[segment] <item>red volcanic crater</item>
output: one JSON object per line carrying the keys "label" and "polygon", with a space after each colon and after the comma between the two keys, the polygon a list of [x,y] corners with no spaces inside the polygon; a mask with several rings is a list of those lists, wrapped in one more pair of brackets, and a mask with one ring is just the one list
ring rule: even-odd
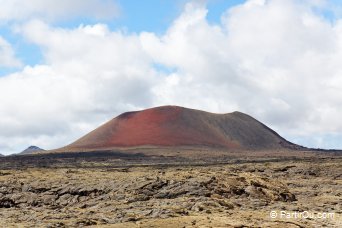
{"label": "red volcanic crater", "polygon": [[226,114],[217,114],[191,109],[175,106],[163,106],[144,110],[132,112],[127,112],[120,115],[94,130],[66,147],[62,148],[64,151],[89,150],[97,150],[113,148],[124,148],[144,146],[151,146],[174,147],[180,146],[203,147],[221,148],[228,149],[269,149],[295,146],[281,137],[275,132],[263,124],[248,115],[239,112],[235,112]]}

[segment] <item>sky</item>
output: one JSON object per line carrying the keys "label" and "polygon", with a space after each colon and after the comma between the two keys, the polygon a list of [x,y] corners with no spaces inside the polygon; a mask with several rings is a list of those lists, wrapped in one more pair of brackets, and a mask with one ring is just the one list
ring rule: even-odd
{"label": "sky", "polygon": [[10,154],[20,152],[32,144],[45,149],[59,148],[74,141],[98,126],[123,112],[137,110],[164,105],[176,105],[218,113],[226,113],[237,111],[245,112],[269,126],[290,141],[312,148],[342,149],[342,2],[337,0],[150,0],[143,1],[122,0],[0,0],[0,154]]}

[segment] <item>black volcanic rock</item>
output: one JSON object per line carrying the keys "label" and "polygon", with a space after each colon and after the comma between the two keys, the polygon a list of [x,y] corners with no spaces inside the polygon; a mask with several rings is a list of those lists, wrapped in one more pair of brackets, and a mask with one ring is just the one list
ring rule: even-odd
{"label": "black volcanic rock", "polygon": [[20,153],[18,153],[22,155],[26,154],[30,154],[41,151],[45,151],[45,150],[40,148],[36,146],[29,146],[29,147]]}

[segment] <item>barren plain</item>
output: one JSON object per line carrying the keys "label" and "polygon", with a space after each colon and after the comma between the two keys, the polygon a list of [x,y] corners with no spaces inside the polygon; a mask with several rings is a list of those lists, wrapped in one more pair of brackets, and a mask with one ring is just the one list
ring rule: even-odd
{"label": "barren plain", "polygon": [[[94,155],[83,153],[79,156],[72,154],[68,157],[55,155],[51,157],[35,155],[30,156],[6,157],[0,159],[0,226],[7,227],[188,227],[342,227],[342,165],[342,158],[339,154],[317,155],[311,152],[315,156],[289,157],[269,157],[265,156],[255,157],[217,157],[222,162],[200,159],[191,161],[184,158],[145,157],[129,156],[122,157],[120,153],[111,155],[98,153]],[[295,212],[302,215],[295,218]]]}

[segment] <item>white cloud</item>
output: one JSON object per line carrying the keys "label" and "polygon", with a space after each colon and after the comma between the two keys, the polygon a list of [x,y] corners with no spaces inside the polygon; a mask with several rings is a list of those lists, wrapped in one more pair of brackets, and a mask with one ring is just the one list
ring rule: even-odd
{"label": "white cloud", "polygon": [[[221,24],[213,25],[206,20],[207,11],[203,4],[187,4],[183,12],[162,36],[153,33],[129,34],[119,31],[112,31],[104,24],[87,25],[72,29],[55,28],[39,20],[32,20],[18,29],[19,34],[42,49],[45,63],[40,65],[25,67],[22,71],[0,78],[0,146],[9,153],[34,143],[49,149],[65,145],[98,125],[121,112],[158,105],[172,104],[218,112],[243,111],[252,115],[270,125],[284,135],[294,139],[300,136],[298,142],[305,142],[312,135],[310,145],[326,146],[337,145],[342,147],[341,141],[342,124],[339,117],[342,112],[342,66],[339,62],[342,58],[342,20],[337,20],[332,24],[313,11],[309,2],[271,0],[273,1],[249,1],[228,11],[223,15]],[[334,135],[334,141],[327,140],[326,135]],[[164,71],[164,67],[172,72]]]}
{"label": "white cloud", "polygon": [[[270,125],[284,134],[289,136],[298,135],[312,135],[325,132],[333,133],[342,131],[342,124],[339,120],[338,114],[342,111],[340,104],[342,98],[341,89],[342,83],[338,83],[342,77],[340,60],[342,52],[341,45],[341,20],[337,20],[335,24],[332,24],[313,11],[309,2],[285,1],[276,0],[272,1],[250,1],[227,12],[222,18],[222,24],[218,26],[208,24],[206,17],[206,9],[189,4],[184,13],[177,19],[164,36],[160,37],[152,33],[145,33],[141,35],[144,42],[144,48],[157,62],[180,69],[177,73],[165,79],[164,84],[155,88],[158,103],[176,103],[182,105],[222,112],[230,111],[234,108],[247,112]],[[178,80],[168,80],[172,78]],[[318,3],[313,4],[317,7]]]}
{"label": "white cloud", "polygon": [[99,24],[92,26],[81,26],[73,30],[53,28],[42,22],[35,20],[25,25],[20,32],[28,39],[43,48],[46,64],[26,67],[20,72],[0,78],[0,120],[1,138],[9,151],[13,142],[27,142],[16,146],[17,150],[35,142],[43,142],[38,145],[50,149],[70,142],[104,121],[108,120],[116,114],[131,109],[138,109],[150,105],[152,96],[150,89],[158,80],[154,71],[149,66],[150,58],[141,50],[139,36],[133,35],[126,35],[119,32],[110,32],[106,26]]}
{"label": "white cloud", "polygon": [[0,21],[26,20],[32,18],[38,18],[52,20],[65,20],[70,18],[86,16],[87,17],[92,17],[98,19],[105,19],[112,18],[118,16],[119,12],[118,6],[113,1],[109,0],[40,0],[29,0],[31,1],[23,0],[0,0]]}
{"label": "white cloud", "polygon": [[22,65],[21,61],[16,58],[15,55],[14,51],[10,43],[0,36],[0,67],[18,67]]}

